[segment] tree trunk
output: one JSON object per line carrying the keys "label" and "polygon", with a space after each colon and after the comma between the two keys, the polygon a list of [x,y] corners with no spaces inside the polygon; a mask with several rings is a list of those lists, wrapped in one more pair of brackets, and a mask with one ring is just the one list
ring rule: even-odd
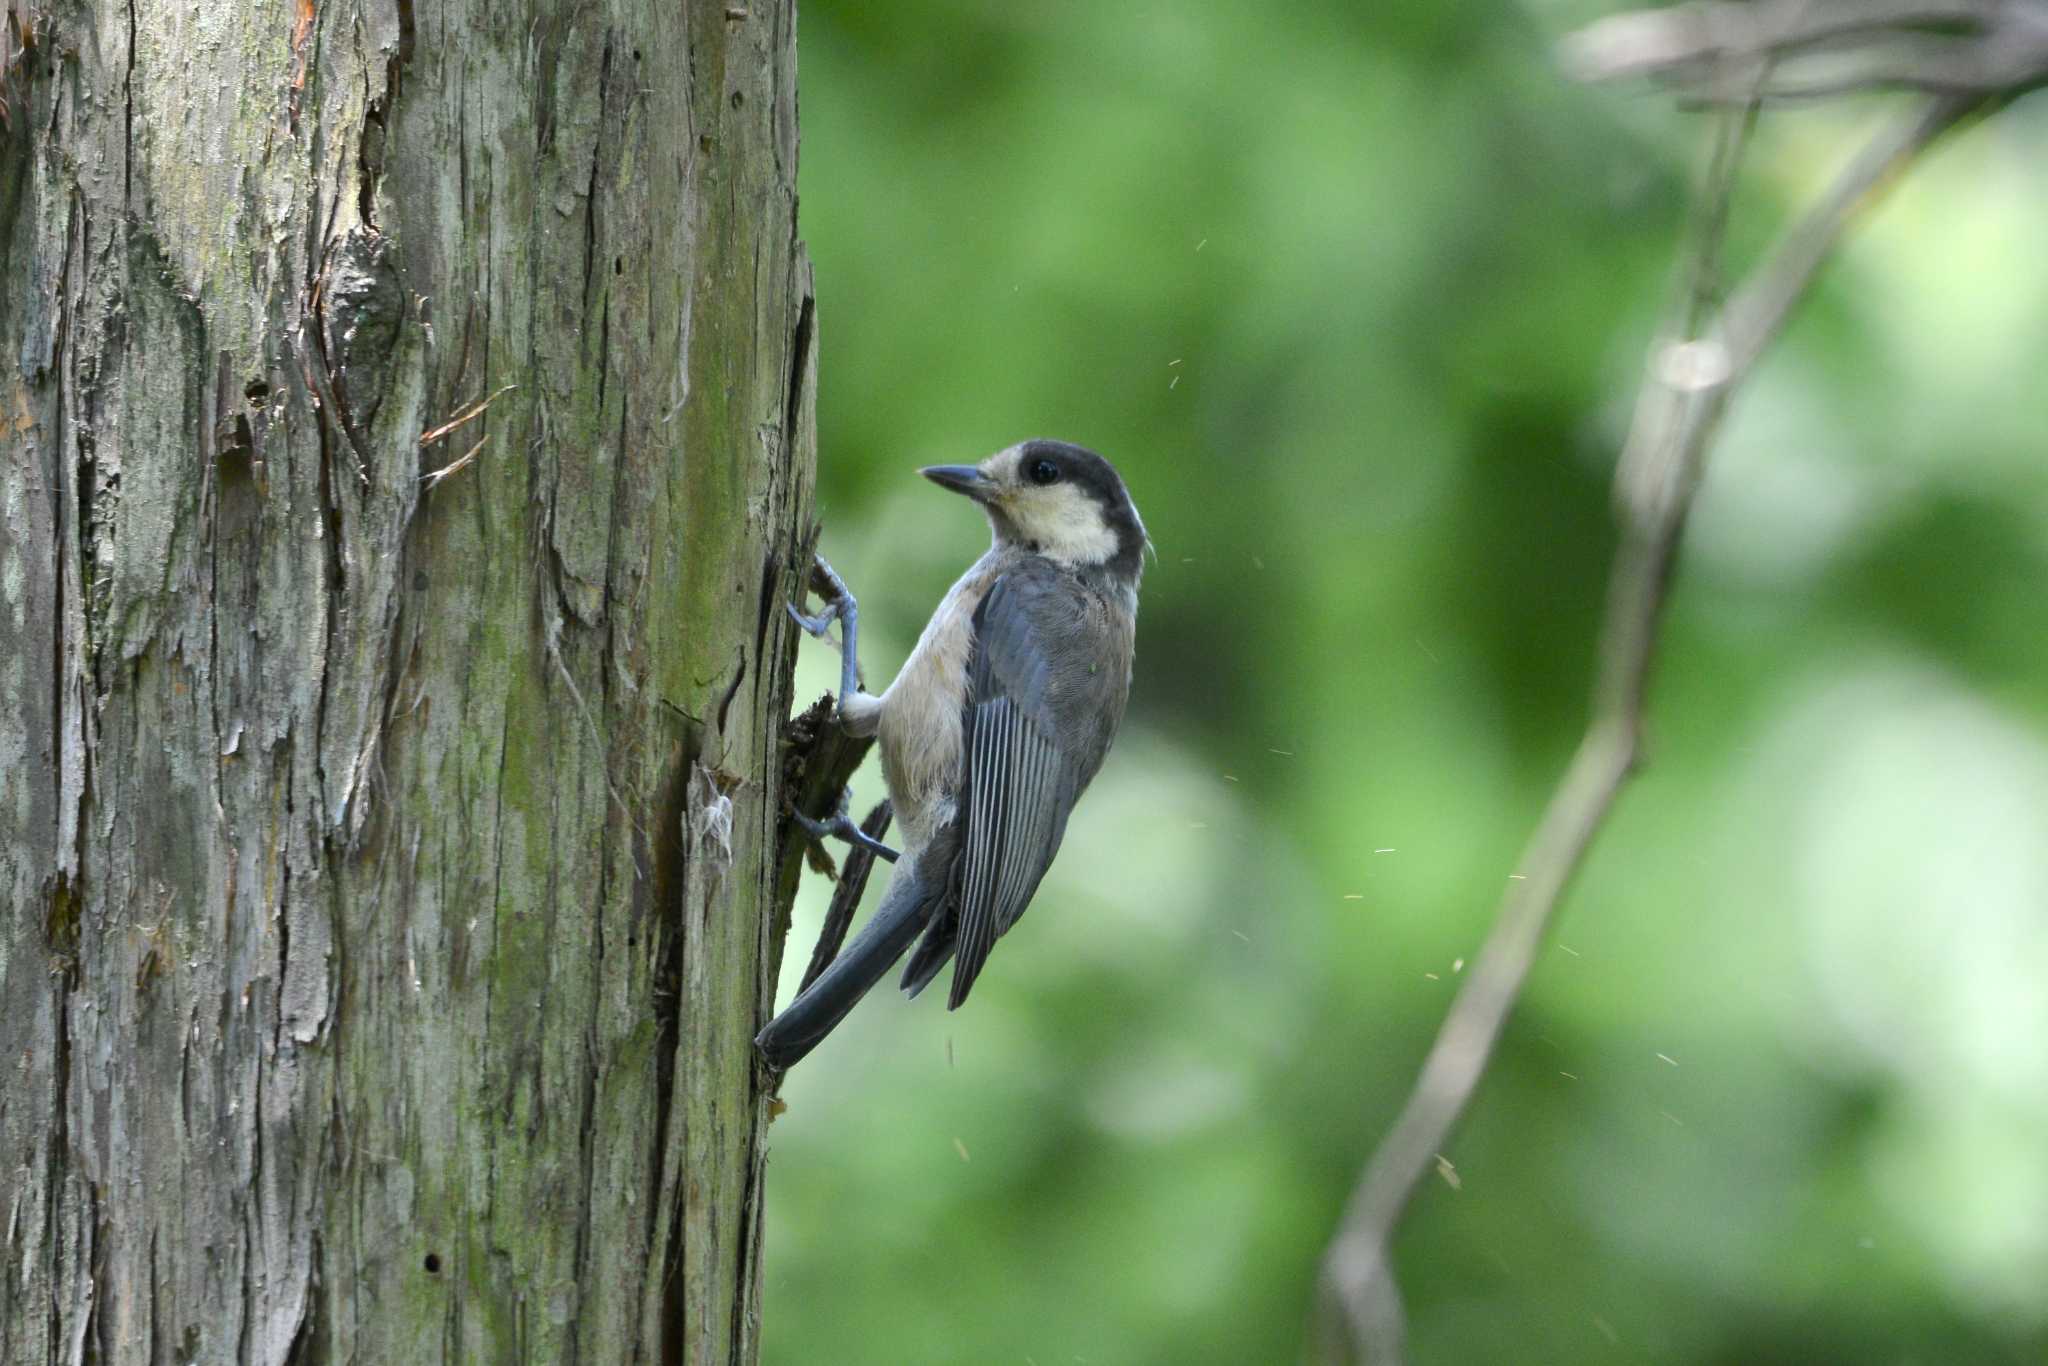
{"label": "tree trunk", "polygon": [[774,983],[781,747],[794,635],[783,614],[810,531],[812,306],[795,220],[794,14],[791,0],[418,5],[409,0],[80,0],[21,11],[0,24],[7,115],[0,145],[0,1249],[0,1361],[747,1362],[755,1358],[762,1101],[749,1044]]}

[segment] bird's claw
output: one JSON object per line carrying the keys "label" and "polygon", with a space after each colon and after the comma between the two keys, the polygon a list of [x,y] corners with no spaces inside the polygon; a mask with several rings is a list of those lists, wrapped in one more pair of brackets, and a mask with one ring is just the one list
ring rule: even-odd
{"label": "bird's claw", "polygon": [[808,634],[816,638],[825,638],[833,621],[840,617],[838,602],[831,602],[815,617],[804,614],[795,603],[786,604],[786,609],[791,619]]}
{"label": "bird's claw", "polygon": [[821,841],[829,837],[836,837],[855,847],[863,848],[892,863],[898,859],[898,851],[866,833],[849,815],[850,789],[843,788],[834,814],[825,820],[813,819],[797,809],[793,801],[788,802],[788,811],[794,823],[814,840]]}
{"label": "bird's claw", "polygon": [[788,803],[788,811],[793,821],[815,840],[821,840],[835,833],[834,827],[837,823],[849,819],[850,789],[842,789],[833,817],[821,820],[808,816],[797,807],[792,798]]}

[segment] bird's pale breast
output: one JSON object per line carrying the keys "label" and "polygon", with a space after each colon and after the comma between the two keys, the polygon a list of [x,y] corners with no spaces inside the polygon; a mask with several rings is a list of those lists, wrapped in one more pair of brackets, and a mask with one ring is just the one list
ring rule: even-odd
{"label": "bird's pale breast", "polygon": [[962,710],[967,670],[973,650],[973,619],[977,607],[1002,571],[1001,552],[992,549],[952,586],[893,682],[882,696],[878,731],[884,774],[907,845],[923,844],[952,814],[961,763]]}

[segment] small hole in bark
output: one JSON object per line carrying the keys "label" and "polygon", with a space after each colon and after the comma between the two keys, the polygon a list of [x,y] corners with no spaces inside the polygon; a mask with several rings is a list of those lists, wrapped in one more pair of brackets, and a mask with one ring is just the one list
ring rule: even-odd
{"label": "small hole in bark", "polygon": [[623,270],[623,257],[615,257],[614,270],[616,275],[621,275]]}
{"label": "small hole in bark", "polygon": [[735,109],[741,108],[743,104],[743,92],[736,90],[731,93],[730,99],[731,107]]}
{"label": "small hole in bark", "polygon": [[431,1275],[438,1274],[441,1268],[441,1260],[437,1254],[429,1252],[424,1258],[423,1265],[426,1272]]}
{"label": "small hole in bark", "polygon": [[641,60],[642,55],[640,50],[637,47],[632,50],[632,59],[637,62]]}

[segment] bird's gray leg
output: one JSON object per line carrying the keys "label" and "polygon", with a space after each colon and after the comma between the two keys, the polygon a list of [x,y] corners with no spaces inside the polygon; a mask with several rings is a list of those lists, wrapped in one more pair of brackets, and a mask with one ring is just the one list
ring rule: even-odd
{"label": "bird's gray leg", "polygon": [[815,820],[805,815],[792,804],[789,809],[794,822],[815,840],[822,840],[829,836],[839,838],[852,845],[868,850],[886,861],[895,863],[899,856],[897,851],[863,831],[849,816],[850,789],[843,790],[835,814],[826,820]]}
{"label": "bird's gray leg", "polygon": [[849,715],[849,700],[860,694],[857,646],[857,603],[847,586],[822,556],[815,556],[815,573],[826,585],[824,610],[814,617],[806,616],[795,603],[786,606],[791,618],[803,629],[816,638],[825,638],[834,619],[840,620],[842,639],[842,674],[839,693],[839,710],[842,717]]}

